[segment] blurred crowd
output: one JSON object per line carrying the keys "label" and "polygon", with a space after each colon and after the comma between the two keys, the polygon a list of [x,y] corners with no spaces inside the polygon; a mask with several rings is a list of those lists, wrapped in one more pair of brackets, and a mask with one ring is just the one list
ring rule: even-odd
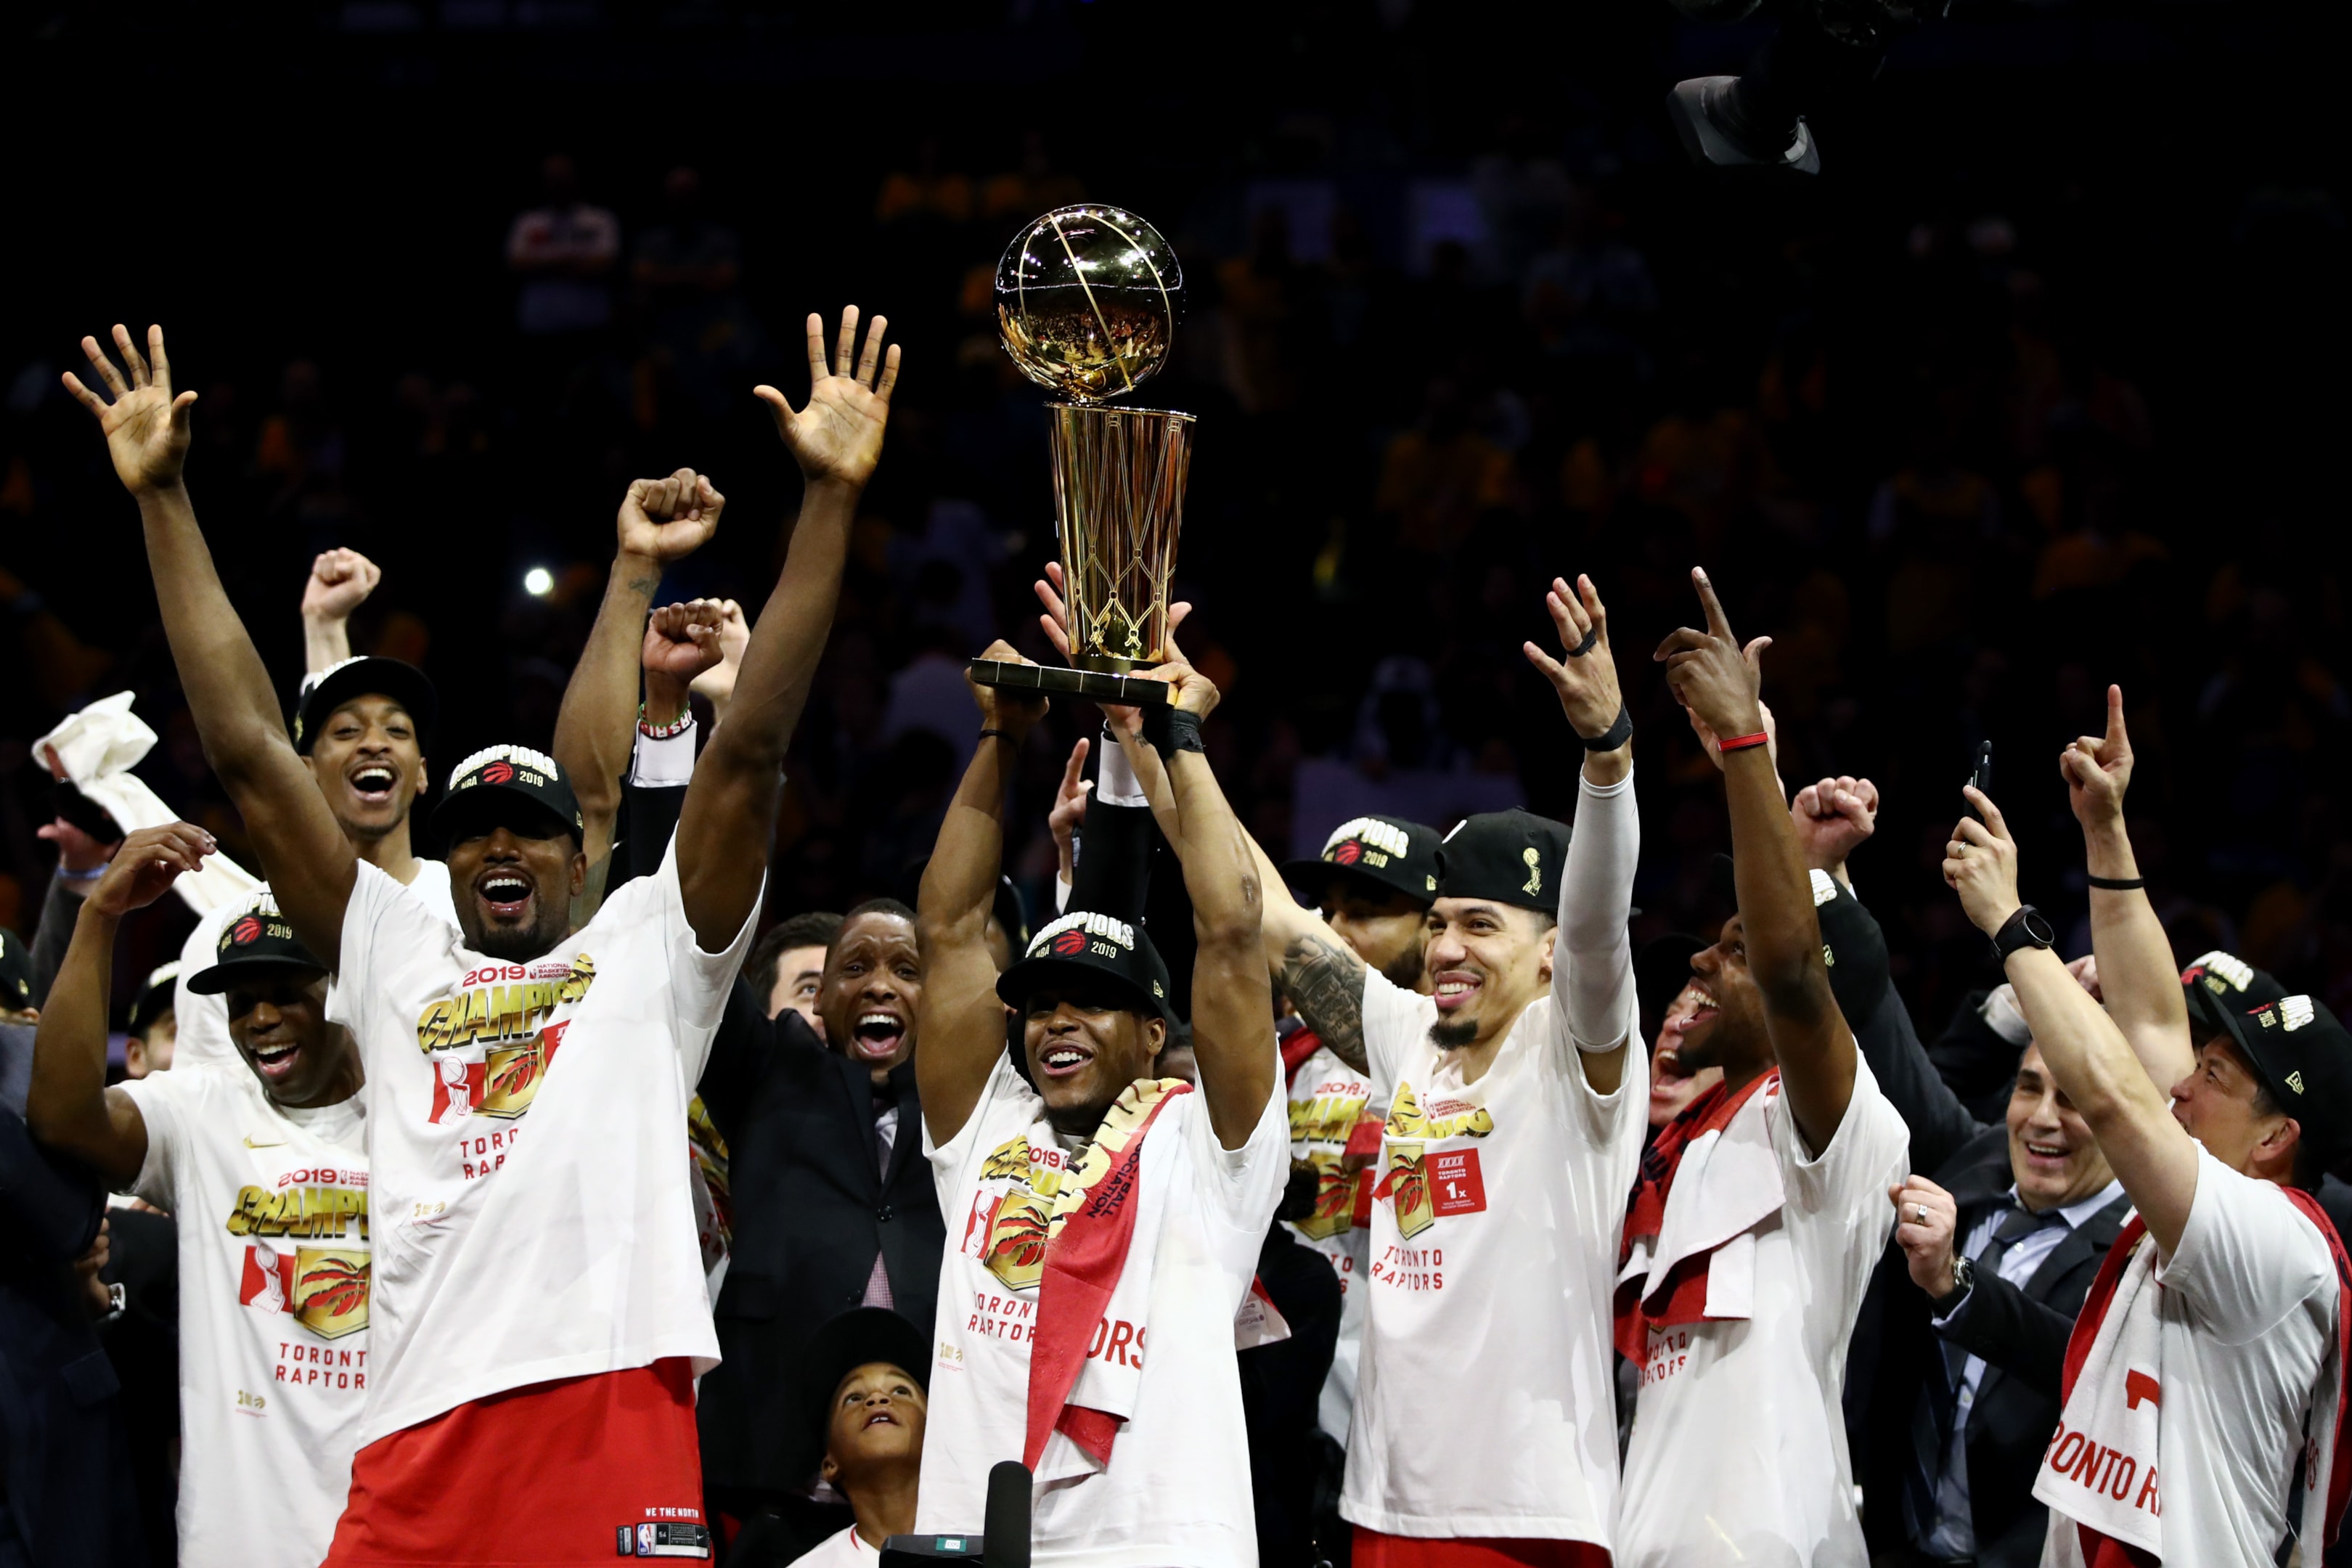
{"label": "blurred crowd", "polygon": [[[1554,573],[1591,572],[1635,644],[1679,619],[1682,563],[1702,559],[1742,595],[1734,616],[1774,637],[1766,677],[1788,777],[1868,773],[1888,795],[1873,900],[1895,937],[1897,985],[1934,1016],[1978,981],[1979,948],[1939,896],[1931,853],[1979,742],[2037,773],[2120,680],[2165,795],[2135,802],[2137,832],[2179,951],[2223,945],[2338,1004],[2352,1003],[2351,833],[2334,776],[2347,740],[2340,537],[2311,524],[2296,485],[2248,473],[2235,510],[2208,506],[2221,458],[2147,385],[2179,326],[2116,314],[2079,185],[1922,176],[1917,198],[1828,205],[1697,185],[1638,134],[1498,113],[1457,160],[1405,164],[1339,115],[1271,111],[1148,211],[1182,255],[1186,306],[1170,367],[1137,398],[1201,416],[1177,590],[1199,605],[1192,644],[1231,695],[1219,768],[1261,840],[1310,853],[1338,821],[1381,809],[1435,821],[1515,803],[1565,816],[1570,769],[1517,648]],[[763,283],[797,261],[746,244],[750,183],[709,181],[690,163],[631,181],[559,150],[516,168],[505,232],[483,237],[472,274],[428,280],[502,330],[466,344],[460,368],[397,370],[399,346],[324,341],[278,364],[218,353],[198,366],[197,454],[223,569],[291,695],[300,582],[317,551],[359,548],[384,569],[353,646],[423,663],[447,693],[452,757],[489,736],[545,738],[592,612],[608,517],[627,477],[692,465],[742,500],[725,535],[666,595],[740,595],[772,570],[793,490],[745,388],[790,364],[796,323]],[[792,243],[853,257],[909,356],[892,461],[867,499],[816,710],[802,731],[774,856],[772,919],[888,891],[933,836],[966,748],[956,666],[1001,629],[1043,658],[1027,587],[1054,550],[1041,403],[996,344],[991,280],[1003,245],[1029,217],[1086,197],[1144,207],[1113,149],[1039,131],[876,142],[862,207],[803,214]],[[0,419],[0,639],[22,677],[0,691],[0,923],[29,931],[50,868],[44,781],[26,744],[88,698],[128,684],[164,740],[142,767],[164,800],[236,847],[240,837],[175,699],[141,588],[93,590],[90,553],[121,546],[120,506],[77,442],[55,373],[76,360],[62,327],[8,377]],[[1647,771],[1642,936],[1695,922],[1721,833],[1690,792],[1710,774],[1672,710],[1637,711]],[[2345,219],[2329,196],[2247,182],[2204,195],[2219,289],[2244,295],[2284,257],[2290,279],[2340,245]],[[1007,863],[1034,908],[1050,882],[1051,748],[1035,750]]]}

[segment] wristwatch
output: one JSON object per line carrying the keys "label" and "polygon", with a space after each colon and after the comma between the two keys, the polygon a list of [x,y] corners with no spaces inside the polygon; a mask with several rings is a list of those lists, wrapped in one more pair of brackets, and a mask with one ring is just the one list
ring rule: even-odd
{"label": "wristwatch", "polygon": [[1966,1298],[1973,1288],[1975,1271],[1972,1258],[1958,1256],[1953,1263],[1953,1289],[1943,1296],[1934,1299],[1930,1304],[1938,1318],[1948,1317]]}
{"label": "wristwatch", "polygon": [[2007,957],[2022,948],[2031,946],[2047,950],[2054,948],[2055,939],[2053,930],[2036,907],[2026,903],[2015,910],[1992,937],[1992,942],[1997,961],[2005,963]]}

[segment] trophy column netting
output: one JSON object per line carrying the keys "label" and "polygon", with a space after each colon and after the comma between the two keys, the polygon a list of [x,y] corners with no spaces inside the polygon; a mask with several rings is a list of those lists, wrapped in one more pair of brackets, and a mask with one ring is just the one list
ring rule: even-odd
{"label": "trophy column netting", "polygon": [[1074,666],[1117,675],[1153,664],[1164,658],[1169,600],[1195,424],[1192,415],[1171,411],[1052,404],[1051,453]]}

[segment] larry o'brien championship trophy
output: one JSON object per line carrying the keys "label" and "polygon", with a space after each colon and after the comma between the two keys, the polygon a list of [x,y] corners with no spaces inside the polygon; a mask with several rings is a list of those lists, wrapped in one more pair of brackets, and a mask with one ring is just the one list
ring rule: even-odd
{"label": "larry o'brien championship trophy", "polygon": [[1166,684],[1132,676],[1163,658],[1173,571],[1195,416],[1180,412],[1110,405],[1155,374],[1167,357],[1181,298],[1181,277],[1173,251],[1150,224],[1113,206],[1081,205],[1056,209],[1030,224],[1007,247],[995,276],[995,297],[1002,344],[1024,374],[1061,395],[1048,405],[1059,543],[1074,668],[974,660],[970,672],[978,682],[1148,707],[1168,703]]}

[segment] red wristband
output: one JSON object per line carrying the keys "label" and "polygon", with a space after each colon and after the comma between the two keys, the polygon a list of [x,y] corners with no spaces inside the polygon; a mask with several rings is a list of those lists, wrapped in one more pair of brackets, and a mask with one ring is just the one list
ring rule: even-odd
{"label": "red wristband", "polygon": [[1718,742],[1718,752],[1726,753],[1767,743],[1769,737],[1766,731],[1759,731],[1754,733],[1725,739]]}

